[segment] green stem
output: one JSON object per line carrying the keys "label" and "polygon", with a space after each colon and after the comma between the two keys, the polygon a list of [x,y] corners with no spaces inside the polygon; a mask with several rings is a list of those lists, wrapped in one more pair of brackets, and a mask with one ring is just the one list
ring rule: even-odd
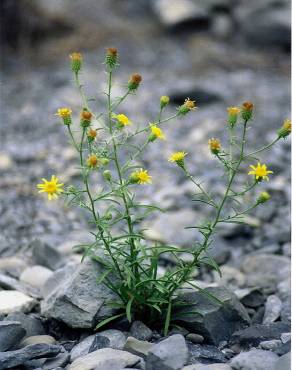
{"label": "green stem", "polygon": [[267,145],[253,152],[246,154],[243,158],[243,160],[256,154],[268,149],[274,145],[274,144],[280,140],[280,139],[278,136],[277,138]]}

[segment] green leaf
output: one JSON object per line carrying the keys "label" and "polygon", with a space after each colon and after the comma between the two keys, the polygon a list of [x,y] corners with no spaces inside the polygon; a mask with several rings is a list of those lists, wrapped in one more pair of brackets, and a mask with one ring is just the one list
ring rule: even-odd
{"label": "green leaf", "polygon": [[167,310],[166,317],[164,325],[164,336],[166,336],[168,332],[170,323],[171,315],[171,310],[172,304],[173,303],[169,302]]}
{"label": "green leaf", "polygon": [[126,314],[123,313],[113,316],[110,317],[101,321],[95,328],[95,330],[97,330],[101,328],[103,326],[116,319],[125,315]]}
{"label": "green leaf", "polygon": [[129,322],[131,323],[132,318],[131,315],[131,309],[134,298],[134,296],[132,296],[130,300],[128,302],[126,308],[126,315]]}

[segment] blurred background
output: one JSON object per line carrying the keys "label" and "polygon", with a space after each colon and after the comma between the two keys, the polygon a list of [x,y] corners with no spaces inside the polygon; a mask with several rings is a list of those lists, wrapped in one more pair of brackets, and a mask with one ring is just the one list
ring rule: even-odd
{"label": "blurred background", "polygon": [[[216,193],[222,190],[220,183],[221,170],[209,153],[207,142],[209,138],[218,136],[225,143],[226,108],[250,99],[255,105],[255,117],[249,132],[249,144],[253,149],[265,144],[275,138],[275,131],[290,114],[290,0],[49,0],[1,0],[1,81],[0,216],[0,256],[4,258],[25,254],[34,238],[46,241],[71,256],[73,245],[87,241],[88,236],[86,215],[59,202],[49,203],[37,194],[35,187],[40,178],[57,174],[66,184],[75,180],[77,174],[75,153],[69,144],[63,128],[54,115],[59,106],[70,106],[77,118],[80,107],[80,100],[70,71],[68,54],[75,51],[82,52],[85,60],[81,78],[88,96],[94,98],[91,105],[93,110],[100,112],[104,98],[105,76],[102,64],[106,47],[118,47],[121,64],[115,78],[114,92],[121,95],[131,73],[138,72],[143,76],[143,82],[136,96],[130,97],[120,109],[136,124],[146,124],[157,117],[160,95],[169,95],[171,99],[168,115],[188,97],[197,101],[198,110],[182,120],[170,123],[165,129],[168,140],[164,143],[155,143],[146,151],[144,164],[153,177],[153,185],[143,187],[140,196],[164,207],[168,213],[153,216],[149,225],[149,237],[182,245],[191,245],[197,234],[192,230],[182,230],[185,226],[194,225],[207,211],[191,201],[194,190],[177,169],[166,161],[171,151],[184,150],[189,153],[188,164],[192,172]],[[276,145],[271,152],[263,154],[261,158],[275,173],[270,182],[260,186],[272,193],[272,200],[264,207],[260,207],[249,219],[249,225],[243,227],[236,225],[220,231],[213,253],[218,263],[223,264],[227,262],[239,267],[242,256],[257,252],[290,256],[290,213],[289,206],[290,148],[288,140]],[[247,165],[242,174],[242,181],[246,178]]]}

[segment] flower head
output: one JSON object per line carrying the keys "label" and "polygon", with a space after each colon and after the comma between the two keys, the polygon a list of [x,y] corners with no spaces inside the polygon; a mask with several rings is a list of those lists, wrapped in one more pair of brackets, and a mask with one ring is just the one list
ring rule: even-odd
{"label": "flower head", "polygon": [[128,88],[131,92],[132,91],[136,90],[139,86],[142,80],[142,78],[140,74],[136,73],[134,74],[132,74],[128,82]]}
{"label": "flower head", "polygon": [[92,113],[86,109],[84,109],[81,111],[80,118],[80,123],[81,127],[87,128],[86,127],[90,126],[92,115]]}
{"label": "flower head", "polygon": [[44,178],[42,179],[43,183],[37,184],[37,188],[42,190],[39,190],[39,193],[47,193],[49,201],[50,200],[57,199],[59,194],[63,192],[62,186],[63,188],[64,184],[63,183],[59,183],[58,184],[59,180],[56,176],[52,175],[51,180],[48,180]]}
{"label": "flower head", "polygon": [[269,193],[265,191],[261,193],[257,199],[257,204],[262,204],[268,201],[271,197]]}
{"label": "flower head", "polygon": [[235,107],[229,107],[227,108],[228,116],[228,122],[231,126],[232,127],[236,124],[238,117],[238,115],[241,111],[241,109],[237,107],[233,106]]}
{"label": "flower head", "polygon": [[72,110],[70,108],[66,107],[63,107],[58,109],[56,114],[54,115],[60,116],[58,117],[62,118],[64,125],[70,125],[72,122],[71,113],[72,115]]}
{"label": "flower head", "polygon": [[161,96],[160,99],[160,105],[161,109],[162,109],[169,104],[170,98],[167,96]]}
{"label": "flower head", "polygon": [[90,155],[89,155],[87,159],[87,163],[88,167],[93,168],[97,166],[99,161],[96,155],[92,154]]}
{"label": "flower head", "polygon": [[107,48],[106,53],[106,57],[105,62],[107,66],[111,69],[115,68],[118,64],[118,52],[116,48],[112,48],[111,46],[111,48]]}
{"label": "flower head", "polygon": [[221,147],[221,143],[219,139],[211,138],[208,142],[210,150],[213,154],[218,154],[220,151]]}
{"label": "flower head", "polygon": [[243,119],[246,121],[250,120],[252,117],[254,106],[254,104],[252,102],[248,101],[242,104],[241,114]]}
{"label": "flower head", "polygon": [[157,125],[152,124],[152,126],[150,123],[150,127],[151,133],[148,139],[150,140],[148,141],[153,141],[157,139],[164,140],[166,140],[165,134],[164,134],[163,130],[156,126]]}
{"label": "flower head", "polygon": [[69,55],[69,56],[71,60],[71,68],[73,72],[78,73],[80,71],[82,63],[82,54],[77,52],[73,52],[73,53]]}
{"label": "flower head", "polygon": [[113,114],[112,117],[116,119],[118,122],[120,128],[122,128],[126,126],[131,125],[132,123],[126,115],[122,114],[117,114],[119,115]]}
{"label": "flower head", "polygon": [[264,164],[261,165],[260,162],[258,162],[257,167],[250,165],[250,167],[252,170],[248,172],[248,175],[254,175],[256,180],[259,181],[265,180],[267,181],[269,180],[268,175],[273,173],[273,171],[268,170],[266,165]]}
{"label": "flower head", "polygon": [[97,135],[97,130],[90,128],[87,133],[87,137],[89,141],[90,142],[94,141]]}
{"label": "flower head", "polygon": [[130,181],[131,183],[144,184],[152,183],[152,176],[149,175],[147,170],[146,170],[141,169],[134,172],[130,175]]}
{"label": "flower head", "polygon": [[179,151],[179,152],[172,153],[169,158],[168,161],[171,162],[178,164],[179,166],[183,168],[184,166],[184,159],[187,154],[187,153],[183,151]]}
{"label": "flower head", "polygon": [[179,107],[178,110],[179,114],[184,115],[188,113],[189,111],[197,109],[196,104],[196,102],[187,98],[184,103],[184,104]]}
{"label": "flower head", "polygon": [[290,135],[291,131],[291,120],[289,119],[285,119],[282,126],[278,131],[278,137],[281,138],[285,138]]}

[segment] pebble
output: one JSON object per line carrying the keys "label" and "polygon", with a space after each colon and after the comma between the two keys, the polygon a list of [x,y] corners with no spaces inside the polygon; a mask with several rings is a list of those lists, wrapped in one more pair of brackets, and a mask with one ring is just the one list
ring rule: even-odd
{"label": "pebble", "polygon": [[20,345],[19,343],[19,348],[22,348],[27,346],[41,343],[42,344],[56,344],[56,340],[52,336],[46,335],[34,335],[36,336],[32,336],[28,337],[21,341]]}
{"label": "pebble", "polygon": [[50,276],[54,273],[49,269],[43,266],[38,265],[34,265],[36,266],[29,267],[24,270],[20,276],[20,281],[21,281],[37,288],[42,288],[42,287]]}
{"label": "pebble", "polygon": [[261,350],[257,349],[253,349],[247,352],[242,352],[236,356],[231,360],[231,365],[232,369],[237,370],[275,370],[275,365],[278,359],[277,355],[270,351]]}
{"label": "pebble", "polygon": [[134,321],[131,326],[130,331],[130,335],[139,340],[143,340],[146,341],[151,339],[152,335],[152,330],[147,327],[143,322],[139,321]]}
{"label": "pebble", "polygon": [[146,358],[150,349],[152,348],[154,344],[146,341],[142,341],[130,336],[131,337],[128,337],[125,344],[124,349],[125,350],[134,354],[141,357]]}
{"label": "pebble", "polygon": [[291,333],[289,332],[287,333],[282,333],[280,338],[281,338],[282,343],[286,343],[290,341],[291,341]]}
{"label": "pebble", "polygon": [[200,364],[196,364],[187,366],[182,368],[182,370],[232,370],[232,368],[227,364],[217,363],[213,363],[215,364],[206,364],[208,365]]}
{"label": "pebble", "polygon": [[19,322],[9,321],[0,321],[0,352],[8,350],[13,347],[17,345],[25,335],[26,332]]}
{"label": "pebble", "polygon": [[5,320],[11,321],[15,321],[20,322],[21,326],[26,330],[26,333],[25,337],[33,336],[37,335],[41,335],[45,334],[45,331],[41,321],[39,317],[38,316],[30,315],[25,314],[21,312],[16,312],[8,315]]}
{"label": "pebble", "polygon": [[281,312],[282,306],[282,301],[275,295],[270,295],[267,299],[265,307],[265,311],[263,320],[263,324],[266,324],[274,322],[279,318]]}
{"label": "pebble", "polygon": [[200,344],[204,342],[204,337],[198,334],[192,333],[190,333],[186,335],[186,339],[190,341],[195,344]]}
{"label": "pebble", "polygon": [[36,305],[37,302],[32,298],[20,292],[12,290],[5,290],[1,291],[0,292],[0,314],[4,314],[7,315],[14,312],[18,311],[25,312],[30,312],[32,308]]}
{"label": "pebble", "polygon": [[260,342],[259,347],[265,350],[270,350],[274,351],[275,350],[282,345],[282,341],[280,340],[269,340],[271,341],[266,341]]}

